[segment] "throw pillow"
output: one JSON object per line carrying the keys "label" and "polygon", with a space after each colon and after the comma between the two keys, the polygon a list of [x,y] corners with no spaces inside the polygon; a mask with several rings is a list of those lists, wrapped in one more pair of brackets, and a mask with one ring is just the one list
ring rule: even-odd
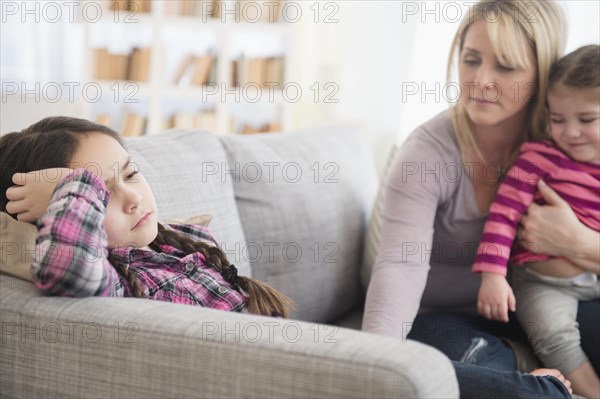
{"label": "throw pillow", "polygon": [[35,225],[30,223],[17,221],[6,213],[0,211],[0,244],[1,248],[0,265],[0,272],[6,274],[28,281],[32,281],[30,266],[32,262],[37,234],[37,229]]}

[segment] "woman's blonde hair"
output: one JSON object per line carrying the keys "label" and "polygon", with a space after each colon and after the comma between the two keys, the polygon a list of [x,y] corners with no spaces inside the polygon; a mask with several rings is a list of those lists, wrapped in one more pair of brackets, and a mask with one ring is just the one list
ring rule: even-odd
{"label": "woman's blonde hair", "polygon": [[[561,9],[551,0],[480,0],[462,21],[452,43],[447,68],[447,78],[449,82],[457,49],[459,58],[463,47],[466,33],[471,25],[478,20],[488,21],[487,28],[494,51],[502,61],[516,68],[531,68],[527,54],[529,46],[534,54],[536,71],[535,94],[530,98],[523,100],[529,102],[526,131],[528,140],[540,139],[546,136],[547,112],[545,102],[548,86],[548,78],[551,65],[563,54],[566,33],[564,28],[565,20]],[[475,139],[472,125],[464,107],[464,101],[458,101],[451,110],[452,120],[464,162],[470,153],[485,162],[485,158]]]}

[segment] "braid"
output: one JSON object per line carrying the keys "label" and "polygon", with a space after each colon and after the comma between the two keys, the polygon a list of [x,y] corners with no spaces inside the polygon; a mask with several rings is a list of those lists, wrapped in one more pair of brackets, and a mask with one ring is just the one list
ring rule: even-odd
{"label": "braid", "polygon": [[167,229],[160,222],[158,225],[158,234],[156,238],[150,245],[152,249],[158,251],[160,245],[170,245],[188,254],[199,252],[205,256],[209,265],[217,270],[224,278],[228,282],[232,284],[237,285],[248,294],[248,310],[250,313],[273,316],[289,317],[290,312],[294,309],[293,301],[285,295],[266,284],[258,280],[247,277],[237,275],[237,270],[227,259],[223,251],[217,246],[210,245],[201,241],[194,240],[174,230]]}
{"label": "braid", "polygon": [[129,270],[128,266],[117,260],[113,257],[109,256],[109,261],[117,271],[120,274],[126,279],[133,292],[134,296],[138,298],[146,298],[145,290],[145,286],[131,270]]}

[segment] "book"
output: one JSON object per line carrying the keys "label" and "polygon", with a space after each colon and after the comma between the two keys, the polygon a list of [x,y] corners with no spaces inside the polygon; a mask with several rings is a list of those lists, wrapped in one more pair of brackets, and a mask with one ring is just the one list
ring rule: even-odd
{"label": "book", "polygon": [[267,132],[281,132],[282,128],[281,123],[277,122],[271,122],[266,125],[265,130]]}
{"label": "book", "polygon": [[140,136],[144,134],[145,126],[146,122],[146,118],[133,112],[129,112],[126,116],[120,133],[124,136]]}
{"label": "book", "polygon": [[109,127],[111,126],[111,123],[109,115],[106,113],[100,113],[96,118],[95,122],[98,124],[103,125]]}
{"label": "book", "polygon": [[267,60],[266,71],[266,82],[274,83],[278,83],[282,87],[284,83],[283,73],[284,69],[284,62],[283,57],[272,57]]}
{"label": "book", "polygon": [[109,55],[108,54],[108,50],[105,48],[97,48],[93,50],[93,74],[96,79],[108,79],[108,73],[107,71],[109,63],[108,60]]}
{"label": "book", "polygon": [[134,12],[147,13],[151,12],[151,1],[149,0],[128,0],[127,4],[125,9]]}
{"label": "book", "polygon": [[182,78],[185,74],[188,69],[192,68],[195,63],[195,56],[192,54],[186,54],[181,60],[178,66],[173,75],[172,82],[175,85],[179,84]]}
{"label": "book", "polygon": [[165,125],[165,128],[184,128],[205,130],[214,132],[216,129],[216,115],[214,111],[210,110],[204,110],[206,111],[196,112],[183,111],[177,112],[168,119]]}
{"label": "book", "polygon": [[111,64],[113,67],[113,73],[110,79],[117,80],[123,80],[127,79],[129,56],[126,54],[111,54]]}
{"label": "book", "polygon": [[151,48],[134,48],[130,56],[130,63],[129,74],[127,77],[128,80],[143,82],[147,81],[149,77],[151,56]]}
{"label": "book", "polygon": [[213,132],[216,131],[216,115],[214,111],[202,111],[195,116],[194,127],[199,129]]}
{"label": "book", "polygon": [[211,54],[207,54],[196,58],[194,64],[195,70],[192,78],[191,85],[203,85],[207,83],[209,78],[211,68],[213,64],[214,58]]}
{"label": "book", "polygon": [[267,69],[267,63],[265,58],[254,58],[249,60],[248,67],[248,82],[254,83],[260,86],[265,86],[265,80]]}

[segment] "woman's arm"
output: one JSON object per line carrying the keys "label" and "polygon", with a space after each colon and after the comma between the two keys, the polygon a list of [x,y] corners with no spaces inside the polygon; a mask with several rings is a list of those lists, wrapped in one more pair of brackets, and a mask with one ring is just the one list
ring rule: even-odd
{"label": "woman's arm", "polygon": [[527,215],[522,219],[523,230],[519,235],[520,242],[524,245],[535,243],[535,248],[539,253],[543,253],[553,256],[564,257],[580,268],[600,275],[600,233],[588,227],[579,220],[569,205],[553,190],[542,181],[539,182],[538,189],[548,204],[543,207],[534,203],[528,208]]}
{"label": "woman's arm", "polygon": [[433,234],[434,219],[441,196],[441,178],[434,172],[444,160],[433,155],[437,151],[429,144],[417,138],[406,142],[398,151],[387,176],[384,189],[379,251],[374,265],[366,299],[362,330],[405,339],[418,312],[428,276]]}
{"label": "woman's arm", "polygon": [[101,296],[123,296],[123,286],[117,273],[108,260],[107,240],[103,223],[109,196],[103,181],[92,173],[83,169],[77,169],[58,183],[50,201],[47,211],[37,222],[39,234],[36,244],[34,260],[32,264],[32,276],[37,287],[51,294],[74,297]]}

